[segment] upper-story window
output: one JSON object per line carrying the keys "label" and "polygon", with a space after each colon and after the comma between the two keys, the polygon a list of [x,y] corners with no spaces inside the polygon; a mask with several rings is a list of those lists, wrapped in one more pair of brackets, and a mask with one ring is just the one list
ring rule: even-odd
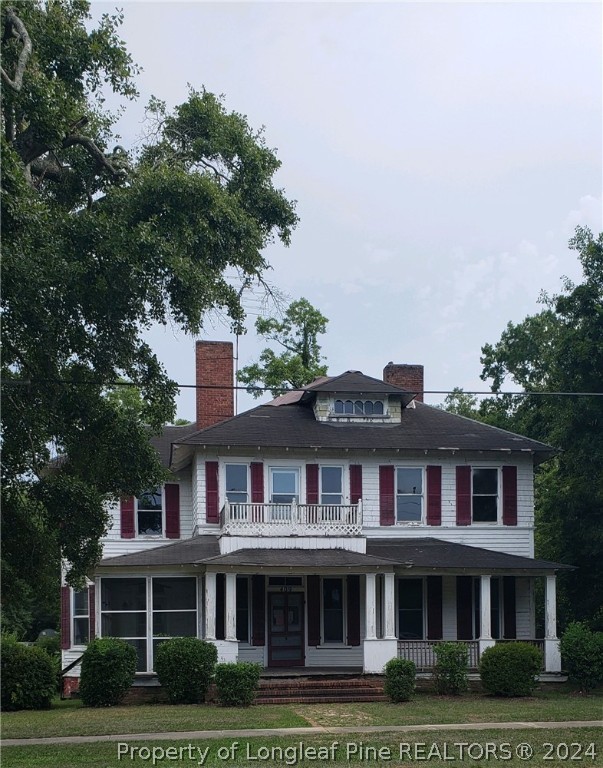
{"label": "upper-story window", "polygon": [[341,505],[343,501],[343,468],[340,466],[321,466],[320,471],[320,503],[323,505]]}
{"label": "upper-story window", "polygon": [[423,470],[420,468],[397,468],[396,473],[396,521],[399,523],[421,522],[423,515]]}
{"label": "upper-story window", "polygon": [[345,400],[337,399],[334,404],[334,413],[338,415],[363,416],[382,416],[384,413],[384,403],[380,400],[373,401],[369,400]]}
{"label": "upper-story window", "polygon": [[226,497],[230,503],[248,503],[248,467],[244,464],[226,464],[225,469]]}
{"label": "upper-story window", "polygon": [[294,500],[299,503],[299,469],[277,468],[272,467],[270,471],[271,483],[271,502],[278,504],[291,504]]}
{"label": "upper-story window", "polygon": [[136,500],[137,515],[137,527],[138,535],[143,536],[163,536],[163,499],[161,487],[153,490],[145,491]]}
{"label": "upper-story window", "polygon": [[472,471],[472,519],[473,523],[488,522],[496,523],[498,519],[498,486],[499,482],[498,478],[499,474],[497,468],[482,468],[474,467]]}

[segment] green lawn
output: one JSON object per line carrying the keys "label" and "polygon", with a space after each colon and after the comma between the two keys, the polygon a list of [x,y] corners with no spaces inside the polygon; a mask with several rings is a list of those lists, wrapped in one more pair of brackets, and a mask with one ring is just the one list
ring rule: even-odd
{"label": "green lawn", "polygon": [[545,691],[525,699],[497,699],[480,694],[471,694],[461,697],[441,697],[418,692],[411,702],[397,705],[386,703],[323,704],[317,705],[261,705],[242,710],[203,705],[199,706],[141,705],[100,709],[84,708],[78,700],[58,702],[51,710],[4,713],[2,720],[2,738],[20,738],[131,733],[148,733],[168,731],[217,730],[221,729],[319,726],[328,727],[344,726],[397,725],[432,723],[471,723],[476,722],[592,720],[600,719],[603,713],[603,692],[586,697],[569,692]]}
{"label": "green lawn", "polygon": [[[33,747],[7,747],[2,750],[3,766],[14,768],[115,768],[119,766],[139,766],[200,765],[200,754],[207,754],[203,765],[209,768],[224,768],[231,765],[272,767],[287,765],[309,768],[333,764],[354,768],[381,768],[385,765],[398,766],[427,762],[455,767],[461,766],[502,764],[509,768],[531,765],[555,767],[568,764],[569,759],[558,759],[557,748],[565,755],[565,745],[582,744],[569,747],[569,754],[574,755],[572,764],[576,766],[576,756],[580,755],[579,765],[603,766],[603,742],[600,729],[560,729],[556,730],[521,730],[504,732],[499,730],[435,732],[416,734],[381,734],[377,736],[316,736],[300,738],[277,738],[224,739],[207,741],[131,742],[127,746],[133,753],[124,752],[118,761],[118,743]],[[528,744],[533,750],[533,758],[528,762],[515,756],[518,748],[525,754],[523,744]],[[323,759],[312,758],[310,749],[323,749]],[[300,759],[300,743],[304,752]],[[543,760],[547,752],[551,760]],[[231,758],[233,744],[237,745]],[[427,759],[430,750],[433,757]]]}

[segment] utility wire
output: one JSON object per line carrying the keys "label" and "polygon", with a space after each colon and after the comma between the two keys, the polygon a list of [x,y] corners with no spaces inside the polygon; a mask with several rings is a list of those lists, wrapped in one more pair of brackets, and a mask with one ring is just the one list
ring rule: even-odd
{"label": "utility wire", "polygon": [[[534,391],[499,391],[463,390],[459,393],[458,388],[453,390],[420,390],[410,389],[405,391],[413,394],[446,395],[453,394],[491,396],[531,396],[544,397],[548,396],[563,397],[603,397],[603,392]],[[139,383],[124,381],[105,382],[83,381],[76,381],[65,379],[39,379],[35,381],[24,379],[4,379],[0,381],[1,386],[29,386],[45,384],[62,384],[72,386],[134,387],[141,387]],[[178,389],[245,391],[252,392],[270,392],[277,391],[283,394],[294,392],[301,392],[308,391],[304,388],[288,388],[234,385],[191,384],[175,383]],[[348,394],[343,391],[338,394]]]}

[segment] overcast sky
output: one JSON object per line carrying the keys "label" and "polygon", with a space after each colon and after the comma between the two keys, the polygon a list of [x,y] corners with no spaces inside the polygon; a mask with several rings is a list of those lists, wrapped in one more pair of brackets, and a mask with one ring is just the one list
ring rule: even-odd
{"label": "overcast sky", "polygon": [[[498,340],[506,325],[538,310],[539,291],[559,291],[562,274],[579,280],[579,263],[566,244],[578,223],[601,232],[602,129],[602,7],[599,2],[345,3],[190,3],[125,1],[122,35],[133,58],[144,70],[138,79],[140,103],[128,107],[119,127],[126,147],[139,136],[144,103],[154,94],[172,106],[187,100],[187,84],[225,95],[227,108],[246,114],[252,127],[266,126],[266,139],[283,163],[276,180],[297,203],[300,222],[289,248],[274,246],[267,253],[273,269],[268,279],[293,299],[305,296],[329,318],[328,334],[321,340],[331,375],[353,368],[380,378],[385,363],[424,363],[427,390],[485,389],[479,377],[481,345]],[[147,337],[173,379],[194,384],[193,339],[170,329],[151,332]],[[240,366],[255,359],[263,345],[255,336],[252,315],[239,348]],[[178,416],[194,419],[194,394],[185,390],[178,399]],[[205,338],[230,339],[228,326],[209,324]],[[94,16],[115,6],[93,1]],[[243,409],[255,402],[245,394],[239,401]]]}

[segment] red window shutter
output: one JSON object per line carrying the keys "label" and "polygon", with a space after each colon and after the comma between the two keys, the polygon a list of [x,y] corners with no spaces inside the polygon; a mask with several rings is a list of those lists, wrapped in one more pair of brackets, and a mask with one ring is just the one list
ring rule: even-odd
{"label": "red window shutter", "polygon": [[471,466],[456,466],[456,522],[458,526],[465,526],[471,524]]}
{"label": "red window shutter", "polygon": [[503,524],[510,526],[517,526],[517,466],[503,466],[502,471],[503,497]]}
{"label": "red window shutter", "polygon": [[315,575],[309,575],[307,578],[307,588],[308,592],[307,597],[308,631],[308,646],[316,646],[320,645],[320,608],[321,604],[320,593],[320,577]]}
{"label": "red window shutter", "polygon": [[443,636],[442,606],[442,576],[427,576],[427,639],[434,640],[441,640]]}
{"label": "red window shutter", "polygon": [[61,649],[69,649],[71,645],[71,594],[70,587],[66,586],[61,586]]}
{"label": "red window shutter", "polygon": [[362,488],[362,465],[350,465],[349,469],[350,479],[350,504],[357,504],[362,498],[363,491]]}
{"label": "red window shutter", "polygon": [[175,483],[165,484],[166,523],[166,538],[172,539],[176,539],[180,538],[180,485]]}
{"label": "red window shutter", "polygon": [[95,639],[96,619],[95,587],[94,585],[91,585],[88,590],[89,612],[89,641]]}
{"label": "red window shutter", "polygon": [[380,503],[380,525],[385,526],[394,525],[395,521],[395,514],[394,510],[395,506],[394,485],[394,467],[389,465],[379,466],[379,481]]}
{"label": "red window shutter", "polygon": [[347,578],[347,643],[351,646],[360,646],[360,577],[357,575],[349,575]]}
{"label": "red window shutter", "polygon": [[469,640],[473,639],[473,624],[472,620],[473,606],[473,581],[471,576],[457,576],[456,584],[457,622],[457,640]]}
{"label": "red window shutter", "polygon": [[516,580],[514,576],[505,576],[503,579],[503,607],[504,639],[516,639]]}
{"label": "red window shutter", "polygon": [[250,466],[251,476],[251,502],[255,504],[264,504],[264,474],[263,463],[259,462],[252,462]]}
{"label": "red window shutter", "polygon": [[135,537],[135,531],[134,506],[135,500],[133,496],[123,496],[120,501],[120,532],[121,538],[129,539]]}
{"label": "red window shutter", "polygon": [[436,465],[432,466],[427,466],[427,525],[437,526],[441,525],[441,511],[442,493],[441,486],[442,470],[441,466]]}
{"label": "red window shutter", "polygon": [[219,572],[216,576],[216,630],[215,634],[217,640],[225,640],[225,574]]}
{"label": "red window shutter", "polygon": [[265,601],[266,597],[265,582],[265,577],[262,575],[252,575],[252,633],[251,644],[254,646],[265,646]]}
{"label": "red window shutter", "polygon": [[206,498],[206,523],[219,523],[218,475],[218,462],[214,461],[205,461],[205,468]]}
{"label": "red window shutter", "polygon": [[319,468],[317,464],[306,464],[306,504],[319,504]]}

